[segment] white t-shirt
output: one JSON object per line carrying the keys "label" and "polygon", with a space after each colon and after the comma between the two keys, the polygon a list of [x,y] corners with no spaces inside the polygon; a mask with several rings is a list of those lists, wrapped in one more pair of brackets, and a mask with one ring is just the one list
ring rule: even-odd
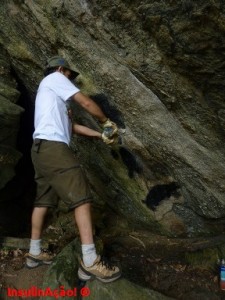
{"label": "white t-shirt", "polygon": [[65,76],[61,73],[57,71],[45,77],[41,82],[39,86],[36,98],[35,107],[35,121],[34,119],[35,130],[33,134],[33,139],[44,139],[48,140],[64,142],[69,145],[72,131],[71,122],[69,118],[67,109],[68,101],[71,97],[80,90]]}

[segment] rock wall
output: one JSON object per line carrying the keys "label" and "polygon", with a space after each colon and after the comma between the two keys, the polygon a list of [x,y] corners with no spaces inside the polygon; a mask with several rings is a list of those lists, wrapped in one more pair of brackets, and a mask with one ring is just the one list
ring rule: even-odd
{"label": "rock wall", "polygon": [[[6,102],[8,112],[12,105],[17,118],[13,124],[13,128],[18,128],[17,124],[22,108],[15,105],[18,95],[14,82],[16,77],[29,93],[23,96],[33,105],[36,90],[47,58],[56,54],[65,56],[80,73],[77,83],[83,92],[93,97],[111,119],[118,123],[121,133],[120,143],[117,147],[109,148],[101,143],[78,137],[73,138],[72,146],[85,167],[97,202],[102,208],[109,207],[128,219],[132,226],[143,226],[148,229],[170,235],[190,235],[208,234],[220,232],[223,226],[225,214],[225,184],[224,149],[222,142],[224,138],[225,106],[223,99],[224,83],[224,56],[225,4],[221,1],[141,1],[117,0],[112,3],[107,1],[50,0],[46,1],[11,0],[0,2],[0,21],[1,67],[6,67],[1,80],[4,93],[0,100],[1,112]],[[1,140],[2,165],[6,164],[5,147],[13,147],[15,154],[13,163],[7,167],[5,173],[1,175],[1,188],[12,178],[12,170],[18,160],[15,142]],[[97,128],[98,123],[74,106],[74,118],[82,119],[83,123]],[[1,132],[5,121],[1,118]],[[6,77],[9,88],[4,88]]]}
{"label": "rock wall", "polygon": [[9,63],[5,59],[5,55],[1,52],[0,59],[1,68],[0,70],[1,74],[0,85],[0,100],[1,104],[0,109],[1,131],[0,160],[1,167],[0,172],[1,176],[0,187],[1,188],[15,175],[14,168],[20,157],[21,157],[19,153],[15,148],[19,125],[20,116],[23,111],[23,109],[15,104],[19,96],[19,92],[16,88],[16,83],[10,75],[10,67]]}

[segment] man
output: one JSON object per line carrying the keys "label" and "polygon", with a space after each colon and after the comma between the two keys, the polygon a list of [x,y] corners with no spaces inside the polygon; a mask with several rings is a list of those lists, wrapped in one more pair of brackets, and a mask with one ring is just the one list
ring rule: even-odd
{"label": "man", "polygon": [[[78,275],[81,280],[87,280],[91,278],[96,278],[104,282],[110,282],[120,277],[121,273],[120,269],[105,262],[96,252],[93,236],[91,217],[91,203],[92,199],[89,187],[79,164],[69,146],[72,131],[78,134],[101,139],[107,144],[113,143],[113,137],[117,131],[117,126],[107,118],[100,108],[93,100],[81,93],[79,89],[70,81],[79,74],[72,69],[64,58],[60,57],[52,57],[48,62],[45,72],[45,77],[41,82],[38,89],[35,105],[35,130],[33,136],[34,142],[32,148],[32,159],[35,170],[35,179],[37,183],[37,194],[32,215],[32,224],[30,248],[29,252],[26,256],[26,267],[33,268],[43,264],[50,264],[52,261],[52,256],[41,251],[41,235],[45,216],[49,207],[56,207],[58,198],[61,198],[70,210],[74,210],[74,214],[80,235],[82,251],[82,260],[78,271]],[[68,107],[69,100],[75,101],[102,124],[103,129],[102,133],[81,125],[71,123]],[[107,135],[110,130],[111,132],[109,138]]]}

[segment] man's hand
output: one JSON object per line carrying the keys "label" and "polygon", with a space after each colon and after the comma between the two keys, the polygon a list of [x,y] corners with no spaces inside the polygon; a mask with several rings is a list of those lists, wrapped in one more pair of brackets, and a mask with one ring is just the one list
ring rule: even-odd
{"label": "man's hand", "polygon": [[113,145],[117,143],[118,143],[118,136],[116,135],[115,134],[113,138],[109,138],[106,136],[105,135],[103,131],[102,135],[102,139],[105,144],[109,145]]}
{"label": "man's hand", "polygon": [[101,123],[101,125],[103,128],[103,133],[105,137],[110,138],[108,139],[115,137],[113,136],[117,135],[118,129],[117,125],[109,119],[108,119],[103,123]]}

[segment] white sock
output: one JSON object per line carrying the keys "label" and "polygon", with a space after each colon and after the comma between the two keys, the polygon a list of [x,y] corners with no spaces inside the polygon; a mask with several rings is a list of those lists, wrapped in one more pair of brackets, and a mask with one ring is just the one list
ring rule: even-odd
{"label": "white sock", "polygon": [[33,255],[39,255],[41,252],[41,239],[37,240],[35,240],[31,239],[30,242],[30,248],[29,253]]}
{"label": "white sock", "polygon": [[81,245],[82,249],[83,261],[85,266],[88,267],[92,266],[97,257],[95,246],[94,244],[83,244]]}

